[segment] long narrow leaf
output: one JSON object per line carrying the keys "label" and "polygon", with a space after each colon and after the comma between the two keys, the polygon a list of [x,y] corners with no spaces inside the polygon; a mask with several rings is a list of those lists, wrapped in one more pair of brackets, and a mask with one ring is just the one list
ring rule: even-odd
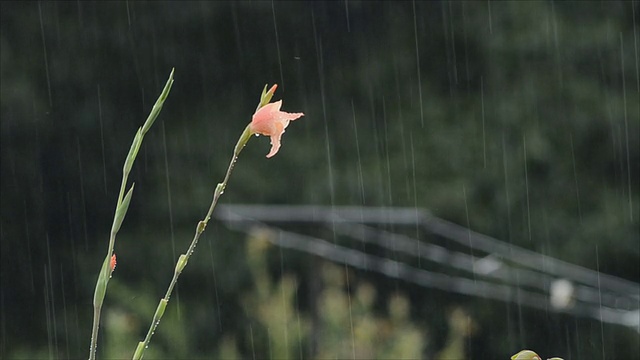
{"label": "long narrow leaf", "polygon": [[112,228],[112,234],[116,234],[119,230],[126,215],[130,203],[134,188],[135,182],[125,196],[122,203],[117,207]]}
{"label": "long narrow leaf", "polygon": [[94,306],[101,306],[105,296],[108,281],[109,273],[109,261],[111,257],[107,256],[104,261],[99,274],[94,294]]}
{"label": "long narrow leaf", "polygon": [[142,128],[139,128],[133,140],[127,156],[125,160],[125,163],[123,167],[123,173],[125,177],[129,174],[134,163],[141,145],[143,137]]}
{"label": "long narrow leaf", "polygon": [[169,77],[161,94],[154,105],[150,114],[149,115],[142,128],[142,134],[144,135],[148,131],[155,121],[160,112],[172,86],[174,81],[173,77],[174,73],[174,69],[173,68]]}

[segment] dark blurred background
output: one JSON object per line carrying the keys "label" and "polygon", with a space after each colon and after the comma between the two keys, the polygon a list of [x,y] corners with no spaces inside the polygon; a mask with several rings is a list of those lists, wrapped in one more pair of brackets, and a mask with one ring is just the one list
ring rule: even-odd
{"label": "dark blurred background", "polygon": [[[288,128],[279,154],[267,160],[268,138],[252,139],[243,152],[221,203],[379,206],[423,208],[440,217],[515,245],[638,283],[639,276],[639,146],[640,92],[638,68],[638,1],[412,2],[331,1],[327,2],[155,2],[1,2],[1,244],[1,358],[86,358],[91,330],[93,288],[106,249],[125,156],[137,128],[141,126],[174,66],[176,80],[160,117],[146,137],[130,179],[137,184],[131,206],[115,246],[119,264],[108,287],[98,351],[101,358],[130,358],[169,282],[177,256],[188,248],[196,222],[206,213],[215,184],[223,178],[235,141],[251,118],[264,84],[279,84],[274,100],[284,99],[283,110],[307,114]],[[569,359],[637,359],[639,333],[628,327],[424,288],[298,252],[266,245],[263,234],[246,235],[213,221],[186,269],[147,354],[147,358],[443,358],[505,359],[524,347]],[[331,240],[330,230],[307,228],[308,233]]]}

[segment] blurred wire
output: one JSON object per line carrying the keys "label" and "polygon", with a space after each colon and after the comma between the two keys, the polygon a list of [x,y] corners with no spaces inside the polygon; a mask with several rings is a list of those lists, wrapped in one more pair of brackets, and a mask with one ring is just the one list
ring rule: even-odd
{"label": "blurred wire", "polygon": [[[640,331],[640,286],[632,282],[607,275],[497,240],[435,217],[423,210],[404,208],[374,208],[352,207],[223,205],[213,215],[226,222],[231,228],[246,232],[251,231],[251,225],[270,229],[277,235],[269,240],[280,246],[299,250],[360,269],[379,272],[389,277],[400,279],[426,287],[467,295],[515,303],[533,308],[563,312],[578,316],[590,317],[603,322],[628,326]],[[318,238],[277,229],[274,225],[294,222],[329,226],[338,234],[348,236],[364,243],[372,243],[383,248],[473,274],[473,278],[448,275],[417,268],[405,263],[334,244]],[[482,258],[454,251],[400,234],[393,233],[363,224],[391,225],[419,225],[430,232],[488,254]],[[479,279],[478,277],[501,282],[495,283]],[[529,269],[514,268],[513,263]]]}
{"label": "blurred wire", "polygon": [[[337,232],[357,238],[360,242],[374,243],[384,248],[422,259],[426,259],[439,264],[468,272],[478,276],[502,281],[513,286],[522,287],[529,286],[549,293],[556,278],[543,273],[525,269],[517,269],[491,255],[481,258],[476,257],[459,252],[452,251],[437,245],[425,243],[401,234],[397,234],[354,223],[340,223],[334,226]],[[634,301],[629,296],[622,296],[608,292],[604,293],[588,286],[576,285],[572,295],[577,299],[584,302],[612,307],[619,307],[623,304],[627,304],[628,309]]]}

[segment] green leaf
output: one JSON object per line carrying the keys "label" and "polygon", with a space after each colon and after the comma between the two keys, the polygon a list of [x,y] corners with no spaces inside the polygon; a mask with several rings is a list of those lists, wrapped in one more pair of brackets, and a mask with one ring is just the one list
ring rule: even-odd
{"label": "green leaf", "polygon": [[181,254],[176,264],[175,271],[177,273],[181,273],[188,261],[188,257],[184,254]]}
{"label": "green leaf", "polygon": [[160,318],[162,318],[168,303],[169,302],[165,299],[161,299],[154,315],[154,323],[156,323],[162,319]]}
{"label": "green leaf", "polygon": [[134,183],[123,199],[122,203],[118,205],[114,219],[111,232],[112,234],[116,234],[119,230],[126,215],[130,203],[134,188],[135,184]]}
{"label": "green leaf", "polygon": [[225,185],[224,183],[218,183],[215,189],[214,193],[214,197],[216,198],[220,196],[224,193]]}
{"label": "green leaf", "polygon": [[275,90],[274,87],[277,85],[273,85],[269,90],[267,90],[268,84],[265,84],[265,86],[262,92],[259,104],[256,110],[256,111],[270,102],[274,94]]}
{"label": "green leaf", "polygon": [[143,137],[142,128],[139,128],[136,134],[132,143],[128,154],[123,167],[123,173],[125,177],[129,174],[134,163],[141,145]]}
{"label": "green leaf", "polygon": [[142,128],[142,134],[145,135],[154,123],[158,116],[169,93],[174,81],[173,77],[175,68],[173,68],[162,92],[156,101],[151,111]]}
{"label": "green leaf", "polygon": [[251,129],[251,125],[248,125],[243,132],[240,137],[234,149],[234,155],[237,157],[246,144],[250,139],[252,134]]}
{"label": "green leaf", "polygon": [[94,294],[94,298],[93,301],[94,307],[101,308],[106,292],[107,284],[109,280],[110,273],[109,268],[110,256],[107,256],[104,261],[98,277]]}

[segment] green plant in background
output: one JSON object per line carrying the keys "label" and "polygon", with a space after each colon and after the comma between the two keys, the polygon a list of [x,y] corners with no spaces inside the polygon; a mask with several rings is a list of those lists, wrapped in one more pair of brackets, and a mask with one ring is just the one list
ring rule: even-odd
{"label": "green plant in background", "polygon": [[460,307],[456,307],[449,313],[448,320],[448,333],[446,342],[444,347],[436,356],[436,360],[455,359],[462,359],[466,357],[465,350],[465,344],[467,340],[475,331],[476,325],[472,318],[468,315],[466,311]]}
{"label": "green plant in background", "polygon": [[[104,335],[101,339],[101,356],[106,359],[125,359],[131,357],[131,349],[136,346],[140,334],[147,330],[147,319],[152,317],[156,309],[157,299],[151,283],[129,286],[123,277],[116,277],[110,284],[110,290],[107,296],[110,306],[106,308],[103,315],[104,329]],[[164,325],[163,331],[157,335],[162,339],[162,346],[151,347],[145,352],[145,356],[158,359],[170,357],[183,359],[191,356],[191,342],[193,333],[188,330],[193,329],[193,324],[182,321],[179,314],[185,306],[183,302],[179,304],[180,311],[167,311],[164,315],[162,320]]]}
{"label": "green plant in background", "polygon": [[[254,281],[255,289],[243,297],[242,305],[249,317],[256,320],[257,326],[251,326],[248,336],[250,338],[258,337],[267,339],[270,357],[274,359],[290,359],[302,357],[303,343],[306,339],[309,332],[309,320],[297,310],[296,298],[298,283],[294,274],[284,274],[275,284],[269,275],[266,254],[270,244],[266,237],[275,236],[268,231],[256,230],[249,236],[246,249],[248,265]],[[251,349],[256,353],[254,344]]]}
{"label": "green plant in background", "polygon": [[143,126],[139,128],[134,138],[124,164],[121,184],[113,221],[110,233],[107,255],[102,263],[101,269],[96,284],[93,302],[94,308],[94,312],[91,341],[89,357],[90,360],[95,359],[100,321],[102,307],[108,283],[116,264],[116,257],[114,250],[116,236],[122,224],[127,212],[133,192],[134,183],[125,196],[125,191],[127,184],[129,175],[135,161],[144,137],[156,120],[160,112],[173,84],[174,69],[173,68],[163,90],[153,107]]}
{"label": "green plant in background", "polygon": [[[389,316],[385,317],[375,315],[373,308],[376,298],[376,289],[368,283],[360,283],[355,288],[355,296],[351,297],[344,274],[345,269],[333,264],[325,263],[322,269],[322,277],[326,285],[319,298],[319,309],[321,322],[320,343],[317,358],[386,358],[390,359],[411,358],[422,358],[426,343],[427,335],[409,320],[410,305],[406,297],[398,294],[391,296],[388,305]],[[351,285],[355,282],[350,275],[349,280]]]}
{"label": "green plant in background", "polygon": [[218,349],[218,354],[217,358],[222,359],[228,360],[232,360],[243,359],[236,345],[235,337],[229,336],[225,336],[221,341],[220,345]]}
{"label": "green plant in background", "polygon": [[[251,339],[250,347],[253,354],[269,354],[271,358],[280,359],[302,358],[304,345],[315,339],[317,351],[312,351],[312,358],[377,358],[381,359],[422,358],[428,335],[409,320],[410,308],[408,298],[398,294],[389,297],[388,316],[376,316],[373,307],[376,300],[376,291],[373,285],[365,282],[356,285],[352,295],[346,286],[345,269],[332,263],[323,263],[318,275],[323,279],[324,287],[318,297],[318,323],[312,325],[309,315],[298,310],[296,295],[297,281],[293,274],[283,274],[279,281],[274,282],[268,272],[267,250],[270,245],[268,238],[276,235],[267,230],[258,229],[247,238],[246,258],[255,288],[243,297],[243,306],[248,317],[257,320],[249,325],[246,338]],[[218,354],[238,355],[235,345],[228,341],[234,338],[226,335]]]}

